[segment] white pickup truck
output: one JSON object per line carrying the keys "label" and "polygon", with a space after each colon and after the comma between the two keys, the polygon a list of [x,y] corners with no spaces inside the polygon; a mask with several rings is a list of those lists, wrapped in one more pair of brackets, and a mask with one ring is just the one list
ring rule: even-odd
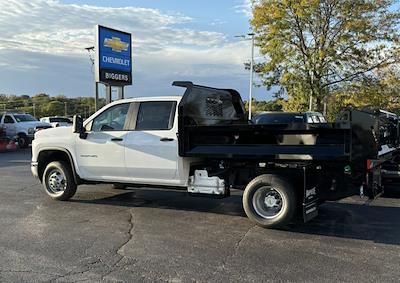
{"label": "white pickup truck", "polygon": [[[187,88],[183,96],[148,97],[120,100],[105,106],[83,122],[79,116],[75,116],[72,128],[62,127],[36,132],[32,147],[31,173],[42,182],[46,193],[52,198],[58,200],[67,200],[75,194],[78,184],[108,183],[120,186],[149,185],[182,188],[195,195],[223,198],[229,196],[231,188],[243,190],[243,206],[247,216],[261,227],[277,227],[290,222],[297,213],[305,222],[318,215],[318,205],[325,200],[334,200],[357,194],[362,187],[364,194],[374,197],[381,190],[378,171],[381,165],[392,157],[378,157],[378,141],[370,130],[372,126],[378,132],[382,128],[390,128],[393,123],[387,118],[385,124],[379,125],[379,113],[350,112],[337,123],[312,124],[274,124],[257,125],[247,120],[243,102],[238,92],[230,89],[219,89],[196,85],[189,82],[174,82],[174,85]],[[389,145],[397,153],[398,138],[392,130]],[[303,141],[306,136],[309,141],[305,145]]]}
{"label": "white pickup truck", "polygon": [[18,142],[19,147],[24,148],[30,144],[34,137],[34,133],[39,129],[51,128],[51,124],[40,122],[34,117],[28,114],[17,113],[13,113],[9,112],[11,113],[6,113],[0,114],[0,126],[4,127],[6,132],[6,136],[12,138],[16,137]]}

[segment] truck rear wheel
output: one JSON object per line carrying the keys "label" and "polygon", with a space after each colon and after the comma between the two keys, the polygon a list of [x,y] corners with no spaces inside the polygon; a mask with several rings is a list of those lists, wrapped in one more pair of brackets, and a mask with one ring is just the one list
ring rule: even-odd
{"label": "truck rear wheel", "polygon": [[62,201],[70,199],[76,192],[77,186],[75,182],[72,170],[69,164],[63,161],[54,161],[47,165],[43,175],[43,185],[46,193],[53,199]]}
{"label": "truck rear wheel", "polygon": [[255,178],[246,186],[243,196],[243,207],[249,219],[258,225],[267,228],[274,228],[282,226],[286,224],[292,220],[296,207],[296,197],[295,192],[291,184],[283,178],[275,175],[265,174]]}

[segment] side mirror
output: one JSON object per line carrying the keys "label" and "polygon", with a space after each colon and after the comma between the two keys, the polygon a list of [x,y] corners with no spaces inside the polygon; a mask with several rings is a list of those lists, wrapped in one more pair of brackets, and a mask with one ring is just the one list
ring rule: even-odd
{"label": "side mirror", "polygon": [[73,118],[73,124],[72,129],[73,127],[73,133],[78,133],[80,138],[82,139],[86,139],[87,135],[86,131],[85,133],[85,129],[83,126],[83,119],[82,117],[78,115],[74,115]]}

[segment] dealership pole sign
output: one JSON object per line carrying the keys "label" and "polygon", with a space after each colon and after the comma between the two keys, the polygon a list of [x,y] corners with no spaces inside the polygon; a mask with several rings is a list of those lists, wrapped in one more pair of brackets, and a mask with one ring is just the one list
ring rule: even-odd
{"label": "dealership pole sign", "polygon": [[117,86],[132,85],[132,63],[131,40],[131,34],[121,31],[98,25],[96,27],[96,47],[95,70],[96,82],[103,83],[112,86]]}

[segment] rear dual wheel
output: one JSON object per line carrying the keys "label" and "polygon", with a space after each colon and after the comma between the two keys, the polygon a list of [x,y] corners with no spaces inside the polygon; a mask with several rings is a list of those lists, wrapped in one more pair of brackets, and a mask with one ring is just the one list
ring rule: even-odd
{"label": "rear dual wheel", "polygon": [[283,226],[291,221],[294,215],[296,208],[296,196],[293,186],[283,178],[275,175],[265,174],[257,177],[248,184],[243,195],[243,207],[249,219],[258,225],[267,228],[274,228]]}

